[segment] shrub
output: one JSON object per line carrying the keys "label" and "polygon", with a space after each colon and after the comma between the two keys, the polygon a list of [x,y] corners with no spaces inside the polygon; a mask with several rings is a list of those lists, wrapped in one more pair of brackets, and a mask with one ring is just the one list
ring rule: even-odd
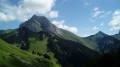
{"label": "shrub", "polygon": [[44,58],[50,59],[50,56],[46,54],[42,55],[44,56]]}

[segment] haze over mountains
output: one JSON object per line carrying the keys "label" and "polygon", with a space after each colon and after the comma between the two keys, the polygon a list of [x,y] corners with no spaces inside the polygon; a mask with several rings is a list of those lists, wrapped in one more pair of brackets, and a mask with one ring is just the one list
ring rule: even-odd
{"label": "haze over mountains", "polygon": [[[119,51],[120,45],[120,34],[116,34],[111,36],[106,34],[101,31],[100,31],[94,35],[93,35],[86,37],[80,37],[68,31],[58,28],[47,19],[46,17],[42,16],[38,16],[34,15],[27,21],[26,21],[20,25],[18,29],[8,30],[1,30],[0,33],[1,42],[0,44],[1,46],[0,50],[3,54],[0,57],[1,58],[0,61],[4,61],[4,62],[0,64],[0,66],[5,66],[7,67],[11,65],[11,67],[13,66],[17,67],[17,65],[14,65],[14,62],[17,61],[21,63],[19,64],[24,64],[23,67],[27,67],[31,66],[35,67],[57,67],[61,66],[64,67],[96,67],[95,64],[96,66],[95,60],[102,55],[104,55],[104,53],[115,52]],[[25,55],[26,58],[30,58],[28,56],[32,57],[35,56],[35,58],[25,59],[23,55]],[[10,64],[10,59],[11,59],[15,60]],[[5,64],[6,61],[9,64]],[[30,61],[33,60],[34,60],[34,62]],[[46,66],[45,65],[45,64],[49,64]],[[13,52],[9,52],[9,50],[11,51]],[[6,50],[7,48],[7,51],[4,50]],[[4,47],[4,49],[2,48]],[[12,57],[11,55],[12,53]],[[5,48],[4,46],[5,45]],[[35,59],[36,58],[38,59]],[[42,63],[43,62],[45,63]]]}

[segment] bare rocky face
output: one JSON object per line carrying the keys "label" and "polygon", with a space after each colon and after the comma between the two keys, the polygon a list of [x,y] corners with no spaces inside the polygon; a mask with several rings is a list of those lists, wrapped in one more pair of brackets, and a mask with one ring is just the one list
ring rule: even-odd
{"label": "bare rocky face", "polygon": [[38,16],[34,15],[33,17],[32,15],[32,18],[25,22],[20,25],[20,27],[27,27],[30,31],[34,32],[38,32],[43,31],[53,33],[57,35],[60,35],[61,34],[61,30],[58,28],[47,19],[46,17],[42,16]]}

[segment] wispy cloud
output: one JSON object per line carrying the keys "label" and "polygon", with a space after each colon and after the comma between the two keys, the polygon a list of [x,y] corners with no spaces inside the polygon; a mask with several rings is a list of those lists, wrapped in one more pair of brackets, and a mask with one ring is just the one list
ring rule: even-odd
{"label": "wispy cloud", "polygon": [[113,12],[111,11],[104,11],[104,13],[98,18],[104,18],[109,16],[107,15],[109,15]]}
{"label": "wispy cloud", "polygon": [[96,26],[95,26],[91,29],[96,30],[100,29]]}
{"label": "wispy cloud", "polygon": [[104,24],[104,22],[102,22],[101,21],[100,26],[103,26]]}
{"label": "wispy cloud", "polygon": [[116,10],[115,9],[115,13],[114,11],[112,19],[108,25],[112,26],[111,27],[110,31],[111,30],[120,30],[120,9]]}
{"label": "wispy cloud", "polygon": [[58,16],[58,11],[52,11],[50,12],[49,13],[49,17],[52,18],[57,18]]}
{"label": "wispy cloud", "polygon": [[103,11],[101,11],[99,7],[95,7],[93,10],[92,17],[96,17],[105,12]]}
{"label": "wispy cloud", "polygon": [[89,4],[86,0],[83,0],[85,6]]}
{"label": "wispy cloud", "polygon": [[77,27],[76,27],[65,25],[65,21],[63,20],[61,21],[53,21],[52,23],[54,24],[59,28],[67,30],[73,33],[77,33],[78,31]]}
{"label": "wispy cloud", "polygon": [[92,10],[94,11],[98,11],[99,9],[99,7],[96,7]]}

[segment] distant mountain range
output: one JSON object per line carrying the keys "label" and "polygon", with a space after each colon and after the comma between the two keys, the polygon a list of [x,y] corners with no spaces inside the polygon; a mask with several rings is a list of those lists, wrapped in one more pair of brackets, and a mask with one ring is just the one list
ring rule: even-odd
{"label": "distant mountain range", "polygon": [[99,53],[103,53],[107,52],[112,51],[120,47],[120,40],[119,40],[116,38],[112,36],[106,34],[100,31],[96,34],[85,38],[84,37],[85,40],[93,43],[95,47],[93,47],[97,50],[98,50]]}
{"label": "distant mountain range", "polygon": [[[3,45],[0,49],[3,53],[2,55],[6,57],[6,53],[3,52],[7,49],[8,51],[7,53],[14,54],[15,58],[9,57],[11,60],[11,58],[14,59],[12,60],[17,59],[22,65],[24,61],[28,62],[28,60],[26,59],[23,60],[24,57],[20,55],[24,53],[21,52],[25,52],[26,56],[25,57],[31,56],[29,57],[36,56],[34,57],[39,58],[46,59],[42,61],[46,63],[39,62],[33,58],[29,59],[30,60],[34,60],[35,62],[35,66],[34,63],[29,62],[33,67],[47,67],[43,65],[49,63],[48,67],[52,67],[58,66],[67,67],[89,67],[85,65],[88,64],[92,62],[96,58],[105,53],[110,52],[116,51],[120,46],[120,33],[111,36],[104,33],[100,31],[94,35],[93,35],[86,37],[80,37],[68,31],[58,28],[47,19],[46,17],[42,16],[38,16],[34,15],[27,21],[26,21],[20,25],[18,29],[8,30],[0,30],[0,35],[1,41],[0,45]],[[5,61],[14,66],[14,64],[11,64],[9,59],[5,59]],[[4,65],[9,66],[4,63],[1,63],[0,66]],[[53,62],[54,63],[53,65],[49,64]],[[10,51],[9,53],[9,49],[11,51],[12,49],[12,53]],[[4,60],[3,58],[0,62]],[[1,48],[4,47],[4,50]],[[20,52],[20,54],[18,53],[15,52]],[[23,66],[23,67],[27,67],[27,66]],[[0,56],[0,57],[1,58],[3,56]],[[37,64],[42,63],[39,65]],[[3,46],[6,45],[6,47]],[[48,60],[50,62],[47,62]],[[27,65],[27,63],[24,64]],[[28,67],[29,67],[29,63],[28,65]],[[9,56],[8,54],[7,56]],[[46,60],[47,58],[47,61]]]}

